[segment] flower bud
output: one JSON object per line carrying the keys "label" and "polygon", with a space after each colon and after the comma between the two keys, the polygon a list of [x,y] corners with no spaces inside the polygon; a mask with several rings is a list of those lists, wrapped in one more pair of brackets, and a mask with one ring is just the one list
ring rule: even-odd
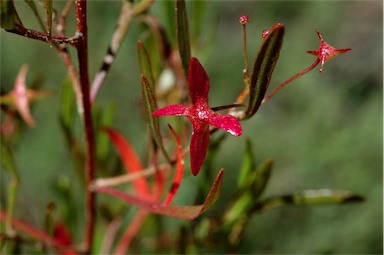
{"label": "flower bud", "polygon": [[239,19],[240,24],[245,25],[249,23],[249,16],[241,16]]}

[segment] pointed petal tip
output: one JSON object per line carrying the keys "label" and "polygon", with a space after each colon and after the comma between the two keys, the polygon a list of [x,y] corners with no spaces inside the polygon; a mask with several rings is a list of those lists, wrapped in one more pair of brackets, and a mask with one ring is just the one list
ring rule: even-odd
{"label": "pointed petal tip", "polygon": [[192,171],[191,171],[193,175],[193,176],[197,176],[200,171],[200,169],[192,169]]}
{"label": "pointed petal tip", "polygon": [[237,136],[241,136],[242,134],[242,129],[240,125],[239,128],[234,129],[227,131],[232,135]]}
{"label": "pointed petal tip", "polygon": [[185,112],[188,108],[188,106],[182,105],[170,105],[166,106],[151,113],[153,114],[150,115],[155,116],[167,116],[174,115],[176,116],[185,115]]}

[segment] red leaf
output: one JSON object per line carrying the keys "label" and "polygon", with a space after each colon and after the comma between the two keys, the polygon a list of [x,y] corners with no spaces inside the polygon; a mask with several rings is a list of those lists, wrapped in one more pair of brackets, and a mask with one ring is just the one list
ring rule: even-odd
{"label": "red leaf", "polygon": [[[58,222],[60,223],[56,223],[54,227],[54,235],[53,233],[54,238],[56,241],[57,242],[64,246],[69,246],[73,244],[73,241],[70,233],[68,229],[65,224]],[[64,249],[60,249],[59,254],[60,255],[72,255],[79,254],[72,248],[62,248]]]}
{"label": "red leaf", "polygon": [[184,169],[184,164],[183,149],[179,138],[174,130],[171,126],[169,126],[173,135],[174,135],[177,145],[177,156],[176,169],[173,182],[169,192],[164,202],[165,206],[166,205],[170,204],[178,190],[183,177]]}
{"label": "red leaf", "polygon": [[71,245],[72,243],[72,238],[66,226],[62,223],[56,223],[54,227],[54,237],[56,241],[65,246]]}
{"label": "red leaf", "polygon": [[[102,128],[108,135],[112,143],[113,143],[119,154],[128,173],[140,172],[143,168],[142,164],[138,156],[135,151],[125,138],[119,133],[117,131],[110,128]],[[134,187],[139,196],[143,198],[148,197],[149,192],[148,191],[148,186],[147,181],[144,177],[136,179],[133,183]]]}
{"label": "red leaf", "polygon": [[[14,228],[36,239],[40,240],[49,244],[51,243],[57,247],[66,247],[60,241],[52,237],[43,231],[33,226],[32,226],[28,223],[21,220],[15,219],[13,219],[12,224]],[[3,211],[0,208],[0,222],[5,222],[7,219],[7,214]]]}
{"label": "red leaf", "polygon": [[225,170],[221,169],[218,174],[214,183],[204,203],[204,204],[196,206],[179,206],[165,205],[157,203],[153,203],[149,202],[137,197],[124,193],[119,190],[107,187],[103,188],[98,188],[96,191],[100,193],[105,193],[121,199],[127,202],[138,206],[150,212],[171,217],[173,217],[187,220],[191,220],[195,219],[213,205],[218,198],[219,197],[222,185],[224,171]]}

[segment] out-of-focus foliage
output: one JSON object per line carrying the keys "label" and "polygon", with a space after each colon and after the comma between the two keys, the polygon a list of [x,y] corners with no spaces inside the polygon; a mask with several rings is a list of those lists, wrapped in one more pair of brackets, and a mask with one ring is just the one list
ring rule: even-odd
{"label": "out-of-focus foliage", "polygon": [[[199,41],[192,39],[192,55],[202,60],[211,82],[210,105],[235,102],[237,93],[233,95],[227,91],[241,91],[243,87],[242,77],[243,61],[241,25],[237,22],[240,15],[250,15],[250,22],[247,26],[249,57],[254,56],[262,41],[261,32],[277,22],[283,23],[286,27],[284,41],[271,83],[270,89],[313,62],[313,57],[306,50],[316,49],[318,45],[315,29],[319,29],[331,45],[340,48],[353,48],[350,52],[327,64],[321,75],[314,71],[290,84],[258,110],[258,114],[243,125],[244,132],[253,142],[257,161],[271,156],[274,160],[274,170],[262,197],[272,197],[301,190],[325,188],[351,190],[365,196],[367,201],[362,204],[308,207],[283,207],[253,216],[245,229],[245,234],[239,245],[238,253],[365,253],[378,254],[383,252],[382,208],[383,150],[382,74],[383,5],[382,1],[294,1],[239,1],[235,3],[223,1],[208,1],[204,6],[207,12],[202,26],[190,20],[190,31],[199,33]],[[78,175],[74,173],[65,138],[61,132],[59,117],[60,101],[59,95],[67,79],[66,71],[55,50],[47,44],[18,37],[1,30],[1,91],[10,91],[20,66],[26,62],[30,67],[30,73],[41,73],[44,78],[43,88],[54,91],[56,96],[35,104],[32,111],[37,124],[36,128],[26,130],[21,137],[16,137],[13,151],[20,175],[20,188],[16,214],[37,226],[43,226],[43,218],[40,213],[48,202],[63,199],[63,187],[65,186],[65,197],[71,196],[80,209],[83,202]],[[141,93],[139,72],[137,67],[136,50],[137,39],[145,36],[139,24],[133,24],[101,91],[97,102],[99,107],[106,107],[112,100],[117,106],[114,125],[131,141],[137,152],[146,155],[146,121],[139,105]],[[89,1],[88,24],[89,32],[90,72],[92,78],[103,59],[106,47],[112,34],[121,3],[117,1]],[[214,213],[229,205],[230,199],[236,195],[234,189],[241,163],[230,159],[241,159],[245,137],[239,139],[227,138],[217,153],[213,169],[225,168],[226,174],[223,183],[221,196],[210,213]],[[174,201],[175,204],[194,204],[194,190],[207,176],[201,175],[195,178],[186,176]],[[31,24],[31,28],[39,29],[39,24],[22,1],[14,1],[23,24]],[[158,0],[151,9],[167,24],[175,24],[174,17],[165,16],[174,5]],[[170,236],[182,235],[177,230],[180,225],[186,228],[190,225],[174,219],[163,218]],[[79,211],[78,216],[70,219],[73,238],[81,239],[81,226],[83,214]],[[157,219],[152,218],[137,238],[151,236]],[[1,198],[2,204],[9,176],[1,168]],[[58,215],[68,215],[68,210],[76,205],[69,203],[57,208]],[[151,252],[142,241],[132,248],[138,252]],[[203,248],[202,252],[227,252],[218,246]],[[74,32],[74,14],[70,14],[67,26],[69,32]],[[64,5],[64,1],[53,1],[53,7],[59,9]],[[198,16],[197,7],[189,13],[189,19]],[[205,235],[203,226],[198,234]],[[211,42],[206,34],[213,35]],[[171,35],[169,25],[165,30]],[[186,2],[188,8],[194,2]],[[29,206],[33,200],[34,208]]]}

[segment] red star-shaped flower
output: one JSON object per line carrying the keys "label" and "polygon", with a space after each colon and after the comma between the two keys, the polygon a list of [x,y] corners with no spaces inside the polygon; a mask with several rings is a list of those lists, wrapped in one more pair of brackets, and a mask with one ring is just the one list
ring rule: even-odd
{"label": "red star-shaped flower", "polygon": [[196,176],[199,172],[205,158],[208,148],[209,138],[210,136],[209,125],[211,125],[224,130],[235,136],[240,136],[242,132],[241,126],[237,118],[231,115],[215,113],[208,105],[208,93],[210,88],[209,79],[203,67],[196,58],[191,58],[190,63],[188,81],[189,89],[193,104],[191,106],[176,104],[178,105],[170,105],[160,109],[152,113],[153,116],[167,116],[171,115],[188,117],[192,124],[193,130],[190,146],[190,159],[192,174]]}
{"label": "red star-shaped flower", "polygon": [[326,62],[334,57],[338,55],[346,52],[352,49],[349,48],[345,49],[336,49],[333,47],[329,45],[324,41],[322,36],[319,30],[316,30],[317,33],[320,40],[320,45],[318,50],[313,51],[306,51],[309,53],[318,56],[319,61],[321,61],[321,63],[320,74],[322,71],[322,69],[325,63]]}
{"label": "red star-shaped flower", "polygon": [[30,113],[29,103],[39,98],[44,97],[51,95],[50,92],[43,91],[39,91],[31,90],[26,87],[26,77],[28,70],[28,65],[23,65],[20,70],[16,79],[13,90],[9,92],[9,93],[5,95],[0,97],[0,103],[5,104],[13,105],[17,110],[24,121],[31,127],[35,126],[35,122]]}

